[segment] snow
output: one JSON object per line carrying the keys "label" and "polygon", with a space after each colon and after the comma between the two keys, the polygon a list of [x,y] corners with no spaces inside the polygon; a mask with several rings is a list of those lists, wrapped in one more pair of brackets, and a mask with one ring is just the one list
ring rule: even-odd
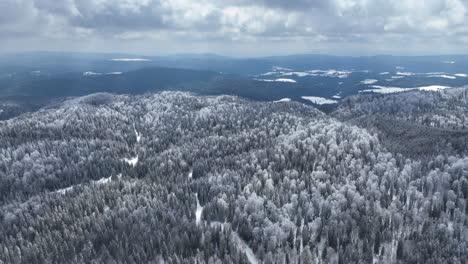
{"label": "snow", "polygon": [[83,76],[87,76],[98,75],[102,75],[102,73],[98,73],[90,71],[86,71],[88,72],[83,72]]}
{"label": "snow", "polygon": [[414,73],[408,72],[398,72],[395,74],[403,76],[410,76],[414,75]]}
{"label": "snow", "polygon": [[119,75],[123,73],[121,72],[115,72],[103,73],[105,74],[101,73],[98,73],[90,71],[85,71],[87,72],[83,72],[83,76],[89,76],[104,75],[104,74],[107,75]]}
{"label": "snow", "polygon": [[448,64],[454,64],[457,62],[453,61],[443,61],[443,63]]}
{"label": "snow", "polygon": [[277,74],[277,72],[266,72],[268,73],[264,73],[259,76],[264,76],[273,75]]}
{"label": "snow", "polygon": [[296,81],[292,79],[283,78],[280,78],[275,80],[277,82],[283,82],[296,83]]}
{"label": "snow", "polygon": [[193,174],[193,170],[190,170],[188,176],[189,179],[192,179]]}
{"label": "snow", "polygon": [[138,155],[135,157],[130,159],[124,158],[124,161],[130,165],[134,167],[135,167],[138,162],[139,158]]}
{"label": "snow", "polygon": [[115,61],[128,62],[137,62],[135,61],[145,62],[152,61],[148,59],[138,58],[117,58],[115,59],[111,59],[111,61]]}
{"label": "snow", "polygon": [[200,205],[198,197],[198,194],[196,194],[197,207],[195,212],[196,220],[196,225],[199,225],[200,224],[203,210],[203,207]]}
{"label": "snow", "polygon": [[289,102],[292,100],[289,98],[282,98],[282,99],[274,101],[275,102]]}
{"label": "snow", "polygon": [[241,239],[237,233],[238,232],[232,232],[232,234],[234,241],[242,251],[246,254],[247,258],[251,264],[257,264],[259,263],[255,255],[250,247]]}
{"label": "snow", "polygon": [[140,135],[136,129],[134,129],[135,135],[136,135],[136,139],[137,143],[139,143],[141,139],[141,133]]}
{"label": "snow", "polygon": [[280,79],[255,79],[256,81],[271,82],[281,82],[296,83],[296,81],[292,79],[282,78],[278,78]]}
{"label": "snow", "polygon": [[73,186],[71,186],[69,187],[57,190],[56,192],[60,194],[66,194],[68,192],[73,190]]}
{"label": "snow", "polygon": [[352,73],[351,71],[347,71],[331,70],[326,70],[328,71],[324,71],[322,75],[321,73],[321,76],[333,77],[342,78],[346,78]]}
{"label": "snow", "polygon": [[452,76],[441,74],[443,75],[429,75],[428,77],[442,78],[451,79],[456,79],[456,76]]}
{"label": "snow", "polygon": [[[231,233],[233,240],[237,246],[242,252],[244,252],[247,257],[247,258],[251,264],[258,264],[259,262],[255,255],[253,251],[248,245],[245,241],[243,241],[235,230],[232,230],[232,233]],[[223,230],[225,226],[230,225],[229,223],[222,223],[217,221],[213,221],[208,224],[212,227],[216,227],[220,226],[222,231]]]}
{"label": "snow", "polygon": [[341,96],[337,95],[333,95],[335,96],[332,96],[332,98],[337,99],[341,99]]}
{"label": "snow", "polygon": [[382,72],[378,74],[382,75],[387,75],[391,73],[388,72]]}
{"label": "snow", "polygon": [[306,72],[289,72],[281,74],[284,76],[290,76],[295,75],[299,77],[312,76],[316,76],[316,74],[314,74]]}
{"label": "snow", "polygon": [[369,89],[360,91],[361,92],[371,92],[385,94],[391,93],[395,93],[413,90],[430,91],[437,91],[450,88],[452,87],[437,85],[427,86],[410,88],[392,87],[378,86],[376,85],[371,87],[373,87],[373,89]]}
{"label": "snow", "polygon": [[454,74],[455,76],[460,77],[468,77],[468,74],[458,73],[459,74]]}
{"label": "snow", "polygon": [[[107,178],[102,178],[100,179],[95,181],[91,181],[91,184],[99,185],[108,183],[112,180],[112,176],[111,176]],[[65,194],[73,190],[75,186],[82,186],[82,184],[77,184],[79,185],[72,186],[65,188],[60,189],[55,191],[56,193],[64,195]],[[120,179],[122,175],[120,174],[119,174],[116,176]]]}
{"label": "snow", "polygon": [[93,182],[95,184],[99,185],[109,183],[111,181],[111,177],[113,176],[106,178],[102,178],[98,180]]}
{"label": "snow", "polygon": [[[281,76],[292,76],[294,75],[298,77],[315,76],[327,77],[342,78],[346,78],[354,71],[344,70],[336,70],[332,69],[326,70],[320,70],[298,71],[293,71],[290,69],[278,67],[273,67],[273,71],[260,74],[260,76],[268,76],[272,75]],[[282,71],[279,70],[284,70]]]}
{"label": "snow", "polygon": [[308,96],[302,96],[301,98],[305,99],[306,100],[310,101],[315,104],[321,105],[328,104],[334,104],[338,102],[339,101],[323,98],[324,97]]}
{"label": "snow", "polygon": [[437,91],[447,89],[452,87],[437,85],[430,85],[432,86],[419,87],[417,88],[418,90],[429,91]]}
{"label": "snow", "polygon": [[366,79],[360,82],[362,84],[368,85],[373,84],[379,81],[375,79]]}
{"label": "snow", "polygon": [[275,71],[291,71],[293,70],[285,67],[274,66],[271,68]]}

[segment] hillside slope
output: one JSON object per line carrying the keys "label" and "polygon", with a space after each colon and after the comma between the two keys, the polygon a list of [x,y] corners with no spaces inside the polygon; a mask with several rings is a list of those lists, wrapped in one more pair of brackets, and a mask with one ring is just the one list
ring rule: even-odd
{"label": "hillside slope", "polygon": [[199,96],[178,92],[164,92],[156,94],[138,95],[115,95],[104,93],[75,98],[39,111],[0,122],[0,261],[8,263],[71,263],[75,262],[108,263],[114,262],[141,263],[164,261],[171,263],[371,263],[463,263],[468,252],[467,226],[468,158],[444,153],[420,160],[388,152],[376,134],[330,117],[311,107],[295,102],[254,102],[230,96]]}

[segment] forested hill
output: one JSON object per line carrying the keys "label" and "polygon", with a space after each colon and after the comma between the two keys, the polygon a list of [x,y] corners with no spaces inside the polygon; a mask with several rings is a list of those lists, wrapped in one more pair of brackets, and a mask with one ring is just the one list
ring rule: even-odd
{"label": "forested hill", "polygon": [[[0,263],[383,263],[466,263],[468,254],[468,157],[446,145],[439,151],[429,153],[423,158],[391,149],[381,129],[368,125],[355,126],[355,120],[385,118],[425,126],[431,117],[439,129],[448,129],[455,112],[448,103],[445,114],[437,116],[419,107],[385,113],[375,105],[392,97],[381,95],[346,99],[330,117],[312,107],[295,102],[254,102],[230,96],[197,96],[180,92],[163,92],[158,94],[130,95],[95,94],[58,103],[34,113],[27,113],[0,123]],[[442,100],[451,100],[463,105],[463,93]],[[431,93],[424,101],[430,102],[437,93]]]}

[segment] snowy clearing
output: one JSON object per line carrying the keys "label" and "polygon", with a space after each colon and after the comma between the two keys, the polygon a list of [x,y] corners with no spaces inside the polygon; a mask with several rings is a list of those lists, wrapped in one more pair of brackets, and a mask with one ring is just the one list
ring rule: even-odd
{"label": "snowy clearing", "polygon": [[141,140],[141,133],[140,135],[136,129],[134,129],[135,134],[136,136],[136,140],[138,144]]}
{"label": "snowy clearing", "polygon": [[375,85],[372,89],[361,90],[360,92],[371,92],[384,94],[401,92],[414,90],[429,91],[437,91],[450,88],[452,87],[437,85],[427,86],[410,88],[392,87],[379,86]]}
{"label": "snowy clearing", "polygon": [[408,72],[398,72],[395,74],[402,76],[411,76],[416,74],[409,72]]}
{"label": "snowy clearing", "polygon": [[57,190],[56,193],[62,194],[66,194],[68,192],[72,191],[74,187],[75,186],[71,186],[69,187]]}
{"label": "snowy clearing", "polygon": [[366,85],[374,84],[375,83],[379,81],[375,79],[366,79],[362,81],[359,83]]}
{"label": "snowy clearing", "polygon": [[296,81],[292,79],[282,78],[278,78],[280,79],[255,79],[256,81],[271,82],[281,82],[296,83]]}
{"label": "snowy clearing", "polygon": [[115,59],[109,59],[112,61],[130,62],[147,62],[152,61],[148,59],[138,58],[117,58]]}
{"label": "snowy clearing", "polygon": [[92,76],[109,75],[120,75],[123,73],[121,72],[116,72],[102,73],[98,73],[90,71],[86,71],[88,72],[83,72],[83,76]]}
{"label": "snowy clearing", "polygon": [[83,76],[87,76],[98,75],[102,75],[102,73],[98,73],[90,71],[86,71],[88,72],[83,72]]}
{"label": "snowy clearing", "polygon": [[196,225],[199,225],[200,224],[203,210],[203,207],[200,205],[198,197],[198,194],[196,194],[197,207],[195,212],[196,220]]}
{"label": "snowy clearing", "polygon": [[275,80],[277,82],[283,82],[296,83],[296,81],[292,79],[283,78],[280,78]]}
{"label": "snowy clearing", "polygon": [[323,97],[309,96],[302,96],[301,98],[305,99],[306,100],[310,101],[315,104],[321,105],[328,104],[333,104],[338,103],[338,101],[324,98]]}
{"label": "snowy clearing", "polygon": [[292,100],[289,98],[282,98],[282,99],[274,101],[275,102],[289,102]]}
{"label": "snowy clearing", "polygon": [[94,181],[91,183],[98,185],[105,184],[111,181],[112,176],[111,176],[107,178],[102,178],[96,181]]}
{"label": "snowy clearing", "polygon": [[292,71],[292,69],[284,67],[274,66],[271,68],[275,71]]}
{"label": "snowy clearing", "polygon": [[124,158],[123,160],[130,165],[134,167],[135,167],[138,162],[139,159],[138,155],[135,157],[130,159]]}
{"label": "snowy clearing", "polygon": [[454,79],[456,79],[456,76],[442,75],[430,75],[427,77],[439,78]]}

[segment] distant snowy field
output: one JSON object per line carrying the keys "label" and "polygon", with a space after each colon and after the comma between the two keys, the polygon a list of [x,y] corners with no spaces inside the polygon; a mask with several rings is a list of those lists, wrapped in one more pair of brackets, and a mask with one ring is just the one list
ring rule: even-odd
{"label": "distant snowy field", "polygon": [[325,98],[321,97],[311,96],[302,96],[301,98],[305,100],[307,100],[315,104],[322,105],[329,104],[333,104],[338,103],[338,101]]}
{"label": "distant snowy field", "polygon": [[447,89],[452,87],[447,86],[435,85],[419,87],[409,88],[393,87],[379,86],[375,85],[371,87],[374,89],[368,89],[360,91],[361,92],[369,92],[385,94],[403,92],[412,90],[431,91],[437,91]]}

